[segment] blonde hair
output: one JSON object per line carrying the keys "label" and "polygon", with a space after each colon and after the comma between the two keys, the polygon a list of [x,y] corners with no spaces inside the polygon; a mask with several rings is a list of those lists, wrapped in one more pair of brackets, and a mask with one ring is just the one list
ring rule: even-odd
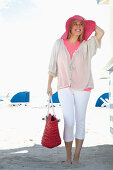
{"label": "blonde hair", "polygon": [[[75,21],[72,21],[69,26],[67,38],[68,39],[72,38],[71,37],[71,29],[72,23]],[[83,39],[83,35],[84,31],[80,36],[79,34],[78,41],[81,42],[83,41],[82,37]]]}

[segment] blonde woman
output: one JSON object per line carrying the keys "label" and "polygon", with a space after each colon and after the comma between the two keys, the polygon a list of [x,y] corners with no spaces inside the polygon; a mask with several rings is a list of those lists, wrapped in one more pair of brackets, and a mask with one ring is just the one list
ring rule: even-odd
{"label": "blonde woman", "polygon": [[[101,28],[97,26],[95,22],[91,20],[85,20],[82,16],[76,15],[67,20],[66,25],[66,31],[61,38],[56,41],[53,47],[49,67],[49,74],[47,92],[48,95],[52,95],[52,89],[51,85],[53,78],[57,76],[58,80],[58,94],[61,105],[63,115],[64,119],[64,132],[63,137],[65,144],[67,160],[66,158],[67,163],[77,162],[79,161],[80,153],[83,143],[85,136],[85,119],[87,106],[91,91],[94,87],[92,75],[91,70],[91,59],[96,53],[98,47],[99,49],[101,40],[104,34],[104,32]],[[75,152],[72,159],[72,144],[75,137],[75,145],[76,143]],[[95,36],[90,35],[95,31]],[[74,125],[75,127],[75,133],[74,130]]]}

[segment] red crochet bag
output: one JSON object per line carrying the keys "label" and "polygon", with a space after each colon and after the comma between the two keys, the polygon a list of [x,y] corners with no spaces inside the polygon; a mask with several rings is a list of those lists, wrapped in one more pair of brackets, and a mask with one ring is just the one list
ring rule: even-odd
{"label": "red crochet bag", "polygon": [[[59,120],[56,118],[53,106],[52,98],[51,97],[51,102],[53,110],[54,115],[53,113],[53,115],[49,113],[49,103],[48,106],[48,113],[46,117],[46,123],[44,131],[42,138],[41,145],[42,143],[42,146],[49,148],[53,148],[60,145],[61,143],[60,132],[59,134],[58,124]],[[50,104],[50,99],[49,102]]]}

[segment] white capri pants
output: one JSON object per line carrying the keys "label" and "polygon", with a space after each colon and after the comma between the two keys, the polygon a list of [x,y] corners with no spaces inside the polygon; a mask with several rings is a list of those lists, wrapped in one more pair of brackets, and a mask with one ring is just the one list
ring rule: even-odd
{"label": "white capri pants", "polygon": [[[77,139],[79,139],[83,140],[85,137],[85,122],[86,112],[88,101],[90,96],[90,92],[88,91],[79,91],[69,88],[65,88],[58,90],[58,94],[59,100],[61,104],[61,108],[63,113],[64,121],[64,129],[63,138],[65,142],[69,142],[73,141],[74,137]],[[75,128],[76,133],[74,133],[74,126]]]}

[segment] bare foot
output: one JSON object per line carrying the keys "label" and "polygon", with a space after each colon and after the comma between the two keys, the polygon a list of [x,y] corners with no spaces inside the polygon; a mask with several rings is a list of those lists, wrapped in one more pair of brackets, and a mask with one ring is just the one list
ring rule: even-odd
{"label": "bare foot", "polygon": [[66,161],[61,161],[61,163],[73,164],[72,163],[72,161],[70,160],[64,160]]}

